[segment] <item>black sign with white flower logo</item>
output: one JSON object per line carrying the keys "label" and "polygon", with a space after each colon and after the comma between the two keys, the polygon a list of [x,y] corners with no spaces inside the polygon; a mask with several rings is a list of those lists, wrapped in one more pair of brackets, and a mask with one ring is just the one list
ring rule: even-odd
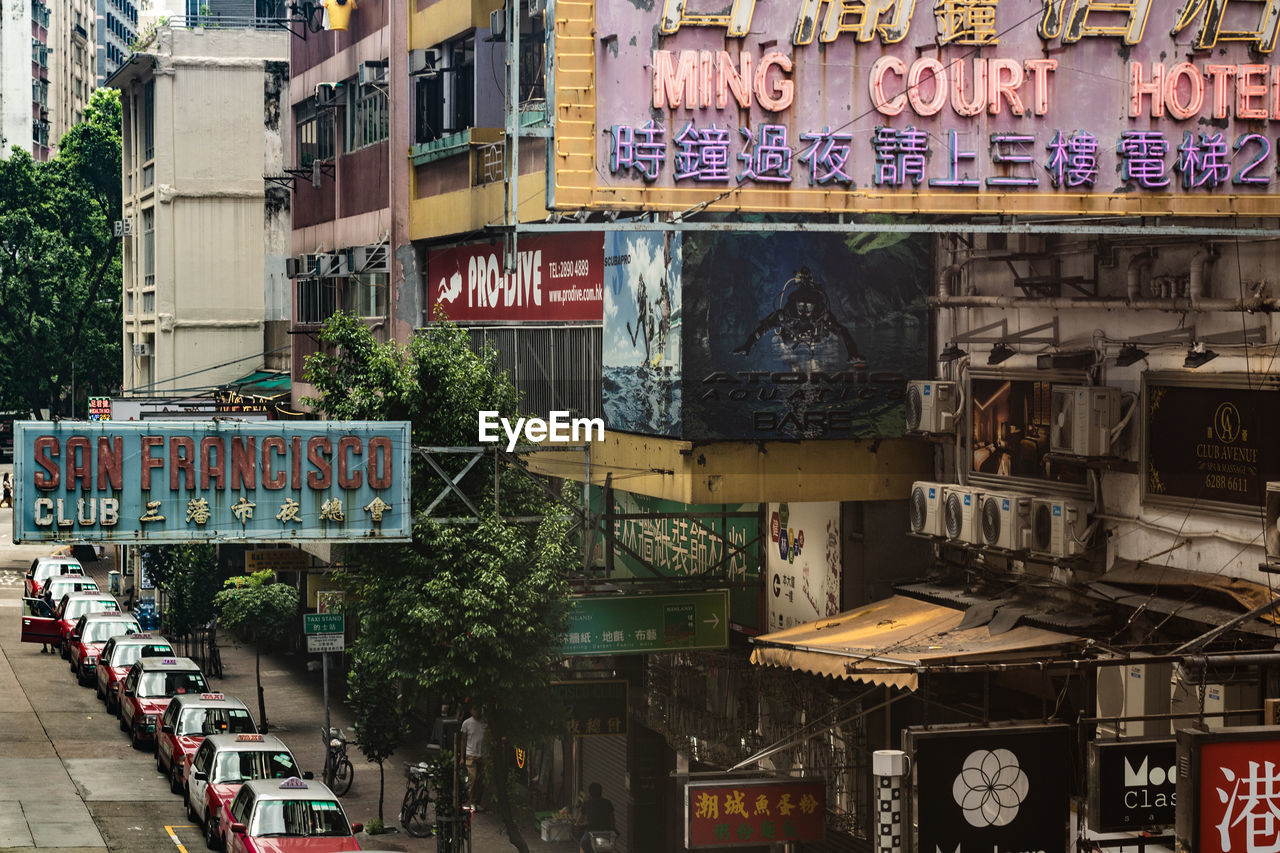
{"label": "black sign with white flower logo", "polygon": [[1030,726],[1024,727],[909,730],[906,745],[915,762],[918,800],[919,850],[923,853],[1066,853],[1069,811],[1073,771],[1073,731],[1067,726]]}

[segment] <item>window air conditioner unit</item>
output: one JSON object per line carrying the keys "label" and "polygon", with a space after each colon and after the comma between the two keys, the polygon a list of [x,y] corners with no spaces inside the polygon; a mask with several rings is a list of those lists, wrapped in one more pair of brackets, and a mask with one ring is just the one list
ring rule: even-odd
{"label": "window air conditioner unit", "polygon": [[942,538],[945,534],[943,515],[943,493],[945,486],[941,483],[918,481],[912,487],[909,503],[911,533]]}
{"label": "window air conditioner unit", "polygon": [[1084,553],[1087,544],[1083,541],[1091,508],[1087,503],[1066,498],[1033,498],[1031,505],[1031,522],[1032,526],[1031,551],[1039,555],[1053,557],[1070,557]]}
{"label": "window air conditioner unit", "polygon": [[1121,418],[1121,397],[1119,389],[1106,386],[1056,386],[1052,389],[1050,451],[1084,457],[1100,457],[1110,455],[1112,430]]}
{"label": "window air conditioner unit", "polygon": [[351,247],[346,250],[348,268],[351,274],[357,274],[389,272],[388,257],[388,251],[385,245],[377,246],[359,246]]}
{"label": "window air conditioner unit", "polygon": [[1016,493],[989,492],[981,494],[981,514],[979,524],[984,545],[1009,551],[1023,551],[1028,549],[1031,543],[1031,496]]}
{"label": "window air conditioner unit", "polygon": [[323,82],[316,85],[314,92],[316,107],[325,107],[337,105],[338,104],[342,87],[342,82]]}
{"label": "window air conditioner unit", "polygon": [[327,253],[316,255],[315,276],[320,277],[335,277],[349,274],[348,257],[346,251],[337,253]]}
{"label": "window air conditioner unit", "polygon": [[132,353],[135,358],[142,358],[151,357],[153,352],[151,343],[136,343],[132,345]]}
{"label": "window air conditioner unit", "polygon": [[503,37],[505,34],[505,21],[506,13],[505,8],[492,11],[490,15],[490,28],[492,36],[497,37]]}
{"label": "window air conditioner unit", "polygon": [[414,75],[426,74],[438,71],[440,66],[440,51],[436,49],[417,49],[409,51],[409,74]]}
{"label": "window air conditioner unit", "polygon": [[293,261],[294,274],[290,277],[310,277],[316,275],[316,271],[319,257],[315,254],[303,254],[294,259],[289,259]]}
{"label": "window air conditioner unit", "polygon": [[373,84],[386,84],[388,60],[362,62],[359,67],[359,84],[363,86]]}
{"label": "window air conditioner unit", "polygon": [[529,14],[532,16],[543,14],[546,10],[547,0],[529,0],[528,4]]}
{"label": "window air conditioner unit", "polygon": [[946,538],[954,542],[970,544],[981,544],[982,540],[978,507],[981,497],[978,491],[957,486],[948,486],[943,489],[944,524]]}
{"label": "window air conditioner unit", "polygon": [[955,411],[958,400],[956,383],[951,381],[913,380],[908,383],[906,409],[907,429],[912,432],[933,433],[950,432],[954,427]]}

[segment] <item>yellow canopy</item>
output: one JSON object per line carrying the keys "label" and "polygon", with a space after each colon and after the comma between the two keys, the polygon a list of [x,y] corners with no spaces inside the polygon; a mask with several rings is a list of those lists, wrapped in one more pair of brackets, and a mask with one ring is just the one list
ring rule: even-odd
{"label": "yellow canopy", "polygon": [[965,612],[903,596],[895,596],[851,611],[758,637],[750,661],[760,665],[784,667],[812,674],[916,690],[919,675],[901,670],[927,663],[969,663],[1035,659],[1041,656],[1028,653],[1076,644],[1083,638],[1022,625],[993,637],[987,626],[958,630]]}

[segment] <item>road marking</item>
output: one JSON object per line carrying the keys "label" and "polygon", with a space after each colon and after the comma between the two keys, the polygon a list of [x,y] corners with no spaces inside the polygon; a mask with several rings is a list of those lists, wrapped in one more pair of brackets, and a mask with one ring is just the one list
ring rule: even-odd
{"label": "road marking", "polygon": [[184,825],[172,826],[166,825],[164,828],[180,853],[190,853],[180,841],[174,831],[174,829],[181,828],[195,828],[194,825]]}

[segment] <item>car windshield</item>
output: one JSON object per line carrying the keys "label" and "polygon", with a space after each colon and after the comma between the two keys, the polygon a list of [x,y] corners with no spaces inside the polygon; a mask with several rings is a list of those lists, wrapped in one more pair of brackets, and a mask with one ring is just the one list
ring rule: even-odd
{"label": "car windshield", "polygon": [[68,561],[64,562],[49,562],[39,565],[36,570],[34,578],[43,581],[49,578],[57,575],[74,574],[83,574],[83,568],[77,561]]}
{"label": "car windshield", "polygon": [[187,736],[204,736],[225,733],[256,733],[256,728],[247,710],[239,708],[212,708],[196,707],[183,710],[175,734]]}
{"label": "car windshield", "polygon": [[120,610],[120,605],[113,599],[68,599],[64,619],[70,620],[86,614]]}
{"label": "car windshield", "polygon": [[86,624],[80,640],[85,643],[92,643],[103,642],[116,635],[140,632],[140,627],[135,620],[127,620],[123,621],[96,621]]}
{"label": "car windshield", "polygon": [[51,580],[46,588],[46,597],[55,600],[60,600],[62,595],[72,592],[93,592],[98,591],[95,581],[77,576],[67,576],[71,579],[56,578]]}
{"label": "car windshield", "polygon": [[353,834],[337,800],[279,800],[269,799],[259,801],[255,809],[248,835],[257,837],[272,836],[348,836]]}
{"label": "car windshield", "polygon": [[152,645],[134,644],[117,645],[110,660],[110,667],[127,667],[143,657],[173,656],[175,654],[171,647],[165,644]]}
{"label": "car windshield", "polygon": [[168,671],[156,671],[143,673],[139,680],[136,693],[139,698],[168,698],[176,695],[206,692],[208,688],[203,676],[198,670],[172,670]]}
{"label": "car windshield", "polygon": [[210,781],[218,784],[235,783],[264,778],[286,778],[298,775],[292,755],[286,751],[272,752],[261,750],[252,751],[222,751],[217,756],[213,774]]}

